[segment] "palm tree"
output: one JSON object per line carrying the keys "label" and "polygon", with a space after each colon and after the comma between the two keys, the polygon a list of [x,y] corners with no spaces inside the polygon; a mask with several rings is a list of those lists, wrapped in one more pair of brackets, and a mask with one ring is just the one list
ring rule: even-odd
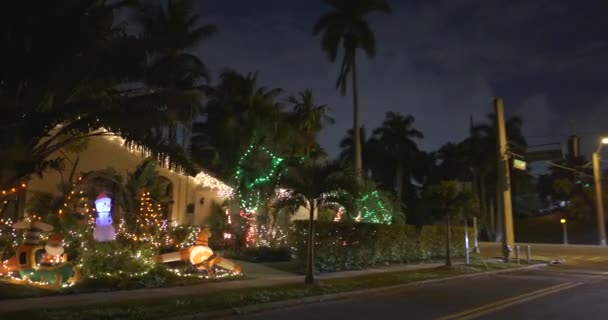
{"label": "palm tree", "polygon": [[458,144],[449,142],[440,147],[438,151],[436,152],[437,158],[440,162],[436,168],[437,172],[436,178],[438,183],[441,180],[458,180],[465,181],[471,178],[471,164],[472,158],[470,154],[469,140],[466,140]]}
{"label": "palm tree", "polygon": [[477,204],[474,195],[470,192],[462,189],[457,181],[442,181],[437,185],[431,186],[424,191],[423,196],[424,201],[431,210],[431,214],[438,218],[444,217],[446,221],[446,266],[452,266],[451,253],[452,242],[451,235],[451,220],[458,217],[468,217],[477,213]]}
{"label": "palm tree", "polygon": [[[168,116],[175,108],[196,104],[200,99],[200,93],[189,90],[149,85],[145,66],[149,63],[147,56],[147,43],[126,31],[126,24],[116,18],[124,15],[124,1],[91,1],[65,0],[59,4],[41,3],[36,10],[31,10],[30,6],[17,1],[6,2],[7,10],[0,10],[0,20],[5,22],[5,29],[10,30],[3,39],[3,49],[0,70],[0,105],[3,115],[0,120],[0,148],[3,152],[3,160],[0,166],[0,187],[9,187],[27,180],[32,173],[42,173],[63,158],[52,158],[54,154],[63,148],[93,135],[119,133],[128,140],[142,142],[142,136],[148,136],[151,129],[170,125]],[[37,24],[23,29],[23,21],[32,21]],[[108,129],[111,133],[101,133],[97,131],[101,127]],[[132,121],[135,114],[138,121]]]}
{"label": "palm tree", "polygon": [[[385,177],[387,175],[385,163],[385,154],[381,144],[375,137],[367,138],[365,127],[360,127],[359,134],[361,142],[361,147],[363,162],[365,164],[362,169],[366,178],[371,179],[383,185],[390,185],[390,183],[387,184]],[[346,165],[349,162],[352,166],[353,160],[354,140],[353,129],[348,129],[344,138],[341,140],[339,145],[341,149],[339,157],[339,161]],[[390,177],[394,177],[391,173]]]}
{"label": "palm tree", "polygon": [[[346,131],[346,135],[341,140],[339,145],[342,150],[341,151],[339,157],[340,161],[350,161],[352,164],[354,160],[354,154],[355,142],[354,144],[355,139],[352,128]],[[368,142],[366,132],[364,127],[359,127],[359,138],[361,142],[362,148],[362,154],[364,157],[366,153],[366,149]]]}
{"label": "palm tree", "polygon": [[332,124],[336,122],[328,113],[329,108],[325,105],[316,105],[314,101],[312,90],[308,89],[295,96],[290,96],[286,101],[293,106],[295,120],[298,124],[298,128],[304,132],[304,139],[305,157],[310,158],[312,149],[319,149],[320,147],[317,142],[317,133],[323,128],[323,124]]}
{"label": "palm tree", "polygon": [[[463,142],[465,150],[468,150],[470,165],[472,169],[476,187],[478,191],[481,206],[481,210],[484,214],[485,223],[491,233],[499,233],[501,229],[499,225],[500,221],[498,216],[499,212],[495,211],[496,217],[489,214],[490,201],[497,198],[496,190],[493,189],[496,185],[496,163],[497,131],[495,114],[491,113],[487,115],[487,122],[472,125],[471,132],[471,137],[467,139]],[[507,119],[505,123],[508,142],[510,150],[517,154],[524,154],[527,147],[527,143],[525,138],[522,133],[523,120],[519,117],[512,117]],[[519,175],[512,177],[522,179]]]}
{"label": "palm tree", "polygon": [[374,12],[391,13],[391,8],[386,0],[324,0],[325,3],[333,7],[333,10],[323,15],[316,23],[313,28],[313,35],[318,35],[322,33],[321,40],[321,47],[332,63],[336,59],[341,46],[343,50],[341,68],[336,85],[343,95],[346,93],[347,81],[349,75],[351,76],[353,97],[354,167],[357,172],[358,181],[362,179],[362,164],[361,141],[359,133],[359,114],[356,57],[357,49],[362,49],[372,59],[376,54],[376,43],[374,34],[365,17]]}
{"label": "palm tree", "polygon": [[312,161],[308,161],[300,165],[289,169],[282,179],[281,186],[288,190],[286,196],[276,202],[274,206],[278,209],[287,208],[291,213],[295,212],[298,208],[303,207],[309,211],[309,219],[307,237],[307,254],[305,284],[310,284],[314,283],[314,274],[313,270],[314,262],[314,215],[315,211],[329,206],[334,206],[338,203],[348,208],[352,207],[353,199],[352,195],[357,192],[353,189],[355,185],[351,175],[331,164],[322,164]]}
{"label": "palm tree", "polygon": [[382,125],[373,132],[374,136],[380,143],[384,149],[386,155],[394,161],[395,165],[394,177],[395,181],[394,185],[399,205],[403,206],[402,200],[403,194],[403,182],[405,177],[404,166],[406,161],[413,162],[418,149],[416,142],[412,139],[419,139],[423,138],[423,134],[413,127],[415,119],[410,115],[404,116],[395,112],[388,112]]}
{"label": "palm tree", "polygon": [[195,134],[192,141],[192,150],[194,157],[204,165],[217,172],[223,177],[227,179],[231,177],[242,153],[252,144],[266,147],[274,151],[289,146],[286,139],[292,137],[290,123],[287,119],[287,113],[283,111],[283,105],[278,102],[279,95],[283,92],[281,88],[269,88],[259,85],[257,72],[244,75],[232,70],[224,70],[220,76],[220,83],[214,87],[206,89],[209,100],[203,110],[205,121],[197,124]]}
{"label": "palm tree", "polygon": [[199,25],[199,15],[194,13],[192,0],[169,0],[165,5],[161,4],[147,5],[142,6],[141,11],[138,17],[144,31],[142,37],[150,56],[147,82],[164,87],[179,87],[187,89],[192,87],[201,80],[209,81],[210,76],[209,69],[201,59],[189,52],[214,35],[218,32],[217,27],[211,24]]}
{"label": "palm tree", "polygon": [[[202,82],[208,82],[210,78],[210,71],[204,62],[197,56],[191,53],[195,48],[218,32],[217,27],[209,24],[205,25],[199,25],[199,15],[194,13],[192,0],[170,0],[165,4],[153,4],[143,5],[137,17],[144,30],[142,37],[148,53],[148,62],[145,79],[146,83],[152,87],[178,88],[182,90],[191,90]],[[192,105],[177,105],[170,108],[169,116],[172,123],[168,129],[170,142],[177,142],[177,125],[183,122],[186,132],[191,133],[192,121],[199,109]]]}

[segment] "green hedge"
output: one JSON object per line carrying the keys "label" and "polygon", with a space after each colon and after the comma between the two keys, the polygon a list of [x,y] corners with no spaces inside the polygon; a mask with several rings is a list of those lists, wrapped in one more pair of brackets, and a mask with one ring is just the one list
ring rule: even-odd
{"label": "green hedge", "polygon": [[[376,265],[425,261],[445,258],[445,226],[425,226],[420,230],[410,225],[391,225],[364,223],[337,223],[316,221],[315,226],[316,235],[315,256],[315,265],[318,271],[334,271],[358,269]],[[293,250],[301,262],[306,260],[305,246],[308,221],[297,221],[295,230],[292,236]],[[464,227],[452,227],[452,256],[464,256]]]}
{"label": "green hedge", "polygon": [[115,241],[110,241],[106,242],[92,242],[81,252],[80,261],[84,277],[91,277],[129,278],[135,275],[139,275],[144,274],[150,271],[155,267],[158,250],[147,244],[143,244]]}

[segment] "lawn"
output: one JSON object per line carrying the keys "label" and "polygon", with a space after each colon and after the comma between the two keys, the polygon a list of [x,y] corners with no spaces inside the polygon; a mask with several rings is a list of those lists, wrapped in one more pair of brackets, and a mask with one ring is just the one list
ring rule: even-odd
{"label": "lawn", "polygon": [[106,292],[120,290],[129,290],[145,288],[175,287],[225,281],[240,280],[247,279],[247,277],[241,275],[214,279],[209,279],[193,276],[180,277],[174,275],[170,275],[165,278],[153,278],[109,279],[88,279],[71,287],[59,290],[59,291],[37,288],[0,282],[0,300],[7,299],[14,299],[54,295],[73,294],[96,292]]}
{"label": "lawn", "polygon": [[5,299],[11,299],[33,297],[52,295],[57,294],[56,292],[27,286],[4,283],[0,282],[0,300]]}
{"label": "lawn", "polygon": [[518,267],[514,264],[494,263],[482,264],[476,263],[470,266],[442,267],[429,269],[395,272],[377,273],[361,276],[343,278],[327,279],[320,281],[314,286],[306,286],[302,284],[293,284],[270,287],[256,288],[233,289],[217,293],[210,293],[159,299],[139,300],[109,305],[98,305],[65,309],[39,310],[30,310],[26,312],[8,313],[4,314],[2,318],[59,320],[82,319],[159,319],[174,316],[192,314],[209,311],[239,308],[246,306],[283,300],[330,294],[349,291],[382,287],[408,283],[430,279],[439,279],[462,274]]}

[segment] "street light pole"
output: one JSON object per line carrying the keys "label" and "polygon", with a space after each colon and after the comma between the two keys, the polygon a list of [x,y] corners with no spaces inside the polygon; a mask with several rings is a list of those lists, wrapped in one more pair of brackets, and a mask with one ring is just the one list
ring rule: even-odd
{"label": "street light pole", "polygon": [[[599,163],[600,158],[599,153],[599,147],[598,150],[592,154],[593,171],[594,179],[595,190],[596,200],[596,211],[598,227],[599,244],[605,247],[606,243],[606,236],[605,223],[603,203],[602,190],[601,179],[601,175]],[[605,139],[601,142],[603,143]]]}

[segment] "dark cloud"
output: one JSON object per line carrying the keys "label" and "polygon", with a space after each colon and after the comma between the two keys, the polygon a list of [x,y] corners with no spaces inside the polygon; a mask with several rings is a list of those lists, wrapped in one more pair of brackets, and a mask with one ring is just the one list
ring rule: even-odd
{"label": "dark cloud", "polygon": [[[491,109],[491,100],[496,94],[504,97],[508,114],[521,114],[525,119],[525,132],[534,144],[556,140],[563,141],[573,130],[584,134],[585,144],[591,146],[598,134],[606,129],[604,121],[608,115],[608,94],[605,90],[608,71],[607,8],[605,1],[500,1],[452,0],[426,1],[393,1],[394,11],[391,16],[375,15],[370,18],[378,39],[378,54],[374,60],[360,59],[360,94],[363,123],[369,128],[379,125],[386,111],[393,110],[414,115],[417,127],[426,134],[420,145],[425,149],[434,149],[448,141],[457,141],[467,134],[470,115],[481,121]],[[232,67],[243,72],[259,70],[262,82],[269,86],[282,87],[292,93],[311,87],[320,102],[329,105],[338,121],[321,134],[321,141],[333,156],[338,152],[338,142],[351,125],[351,97],[341,97],[334,88],[337,71],[320,50],[319,40],[311,36],[311,26],[326,9],[315,1],[246,1],[227,0],[197,2],[203,21],[218,25],[221,34],[201,47],[200,53],[217,74],[222,67]]]}

